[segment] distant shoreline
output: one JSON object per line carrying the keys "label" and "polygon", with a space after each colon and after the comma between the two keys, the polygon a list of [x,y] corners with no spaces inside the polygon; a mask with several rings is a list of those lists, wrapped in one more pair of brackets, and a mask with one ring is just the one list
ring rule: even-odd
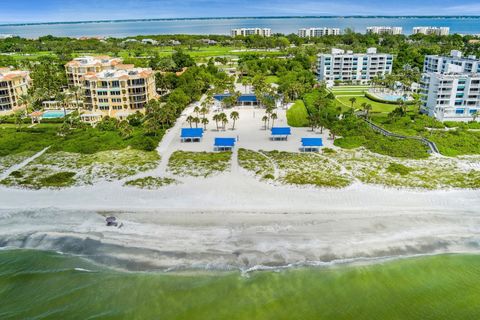
{"label": "distant shoreline", "polygon": [[270,16],[248,17],[207,17],[185,18],[163,18],[141,19],[130,19],[108,20],[98,20],[76,21],[41,22],[11,23],[0,23],[0,27],[24,26],[47,25],[61,25],[84,24],[107,23],[143,22],[175,21],[215,20],[225,20],[248,19],[256,20],[269,19],[346,19],[370,19],[374,18],[383,19],[459,19],[480,19],[480,16],[470,15],[472,16],[421,16],[423,15],[415,16],[403,16],[367,15],[369,16],[361,15],[349,15],[347,16]]}

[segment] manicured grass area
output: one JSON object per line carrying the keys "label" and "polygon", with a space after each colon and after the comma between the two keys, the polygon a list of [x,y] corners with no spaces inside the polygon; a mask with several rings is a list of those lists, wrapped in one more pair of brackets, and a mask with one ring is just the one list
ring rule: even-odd
{"label": "manicured grass area", "polygon": [[[107,269],[77,257],[50,252],[22,250],[0,251],[0,259],[5,262],[0,265],[0,314],[7,314],[13,319],[27,319],[55,311],[55,319],[99,318],[107,313],[116,319],[156,319],[160,313],[162,319],[230,319],[234,320],[259,319],[291,319],[314,320],[323,319],[366,320],[406,319],[413,320],[440,319],[477,319],[480,312],[478,302],[480,298],[480,255],[445,255],[420,257],[366,265],[317,268],[301,268],[282,271],[265,271],[242,276],[238,272],[220,273],[190,273],[184,274],[145,272],[121,272]],[[76,271],[79,267],[93,272]]]}
{"label": "manicured grass area", "polygon": [[155,190],[167,185],[174,184],[178,183],[178,181],[174,179],[162,177],[158,177],[148,176],[146,177],[133,180],[130,180],[124,183],[125,186],[134,187],[136,187],[142,189]]}
{"label": "manicured grass area", "polygon": [[302,100],[298,100],[286,111],[287,121],[288,125],[292,127],[305,127],[309,126],[308,116],[308,112],[303,101]]}
{"label": "manicured grass area", "polygon": [[[396,109],[398,106],[390,104],[386,104],[378,102],[376,102],[365,97],[355,97],[356,99],[356,103],[354,104],[354,108],[357,109],[361,109],[361,106],[363,103],[370,104],[372,107],[371,113],[389,113]],[[341,102],[343,104],[349,107],[351,106],[351,102],[348,100],[352,97],[340,97],[342,96],[338,97],[337,96],[337,100]]]}
{"label": "manicured grass area", "polygon": [[221,173],[227,170],[229,166],[231,157],[231,152],[196,152],[176,151],[171,156],[168,163],[168,170],[176,175],[183,176],[206,177]]}

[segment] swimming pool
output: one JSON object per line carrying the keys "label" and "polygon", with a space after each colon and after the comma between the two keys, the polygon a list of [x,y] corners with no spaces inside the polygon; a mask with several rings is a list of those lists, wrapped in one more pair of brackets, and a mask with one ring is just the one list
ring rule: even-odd
{"label": "swimming pool", "polygon": [[[62,110],[48,110],[43,113],[42,118],[46,119],[63,118],[64,116],[64,111]],[[68,114],[72,111],[67,110],[66,113],[67,114]]]}
{"label": "swimming pool", "polygon": [[411,99],[408,95],[406,98],[402,95],[384,94],[379,93],[375,93],[375,95],[384,100],[389,101],[395,102],[399,99],[406,101],[412,100]]}

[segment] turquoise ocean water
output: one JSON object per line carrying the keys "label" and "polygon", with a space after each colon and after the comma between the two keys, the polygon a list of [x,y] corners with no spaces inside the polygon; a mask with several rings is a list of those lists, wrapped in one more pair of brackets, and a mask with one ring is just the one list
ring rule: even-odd
{"label": "turquoise ocean water", "polygon": [[82,23],[22,25],[0,25],[0,34],[11,34],[29,38],[34,38],[46,35],[78,37],[83,36],[105,36],[122,37],[140,35],[169,34],[229,34],[231,28],[240,27],[269,27],[274,32],[289,34],[296,33],[299,28],[306,27],[337,27],[342,29],[351,28],[358,32],[365,32],[366,27],[376,25],[399,26],[403,27],[405,33],[410,34],[414,26],[445,26],[450,27],[452,33],[469,34],[480,34],[480,17],[370,17],[292,17],[290,18],[233,18],[191,19],[131,21],[86,22]]}

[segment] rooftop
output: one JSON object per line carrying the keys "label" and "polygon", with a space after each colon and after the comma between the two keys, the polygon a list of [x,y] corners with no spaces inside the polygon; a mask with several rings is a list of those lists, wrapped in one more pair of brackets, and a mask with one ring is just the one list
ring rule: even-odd
{"label": "rooftop", "polygon": [[[149,76],[153,73],[152,69],[148,68],[137,68],[132,67],[128,68],[116,69],[109,70],[105,70],[98,73],[89,73],[85,75],[85,80],[92,80],[113,79],[121,79],[140,78],[144,78]],[[128,66],[130,65],[125,65]]]}
{"label": "rooftop", "polygon": [[12,80],[18,78],[28,77],[29,76],[29,72],[27,71],[16,70],[12,70],[9,68],[0,68],[0,81],[7,81]]}
{"label": "rooftop", "polygon": [[121,64],[123,60],[120,58],[113,58],[109,56],[84,56],[82,57],[78,57],[74,59],[66,64],[68,66],[80,66],[84,67],[103,66],[114,66],[118,64]]}

